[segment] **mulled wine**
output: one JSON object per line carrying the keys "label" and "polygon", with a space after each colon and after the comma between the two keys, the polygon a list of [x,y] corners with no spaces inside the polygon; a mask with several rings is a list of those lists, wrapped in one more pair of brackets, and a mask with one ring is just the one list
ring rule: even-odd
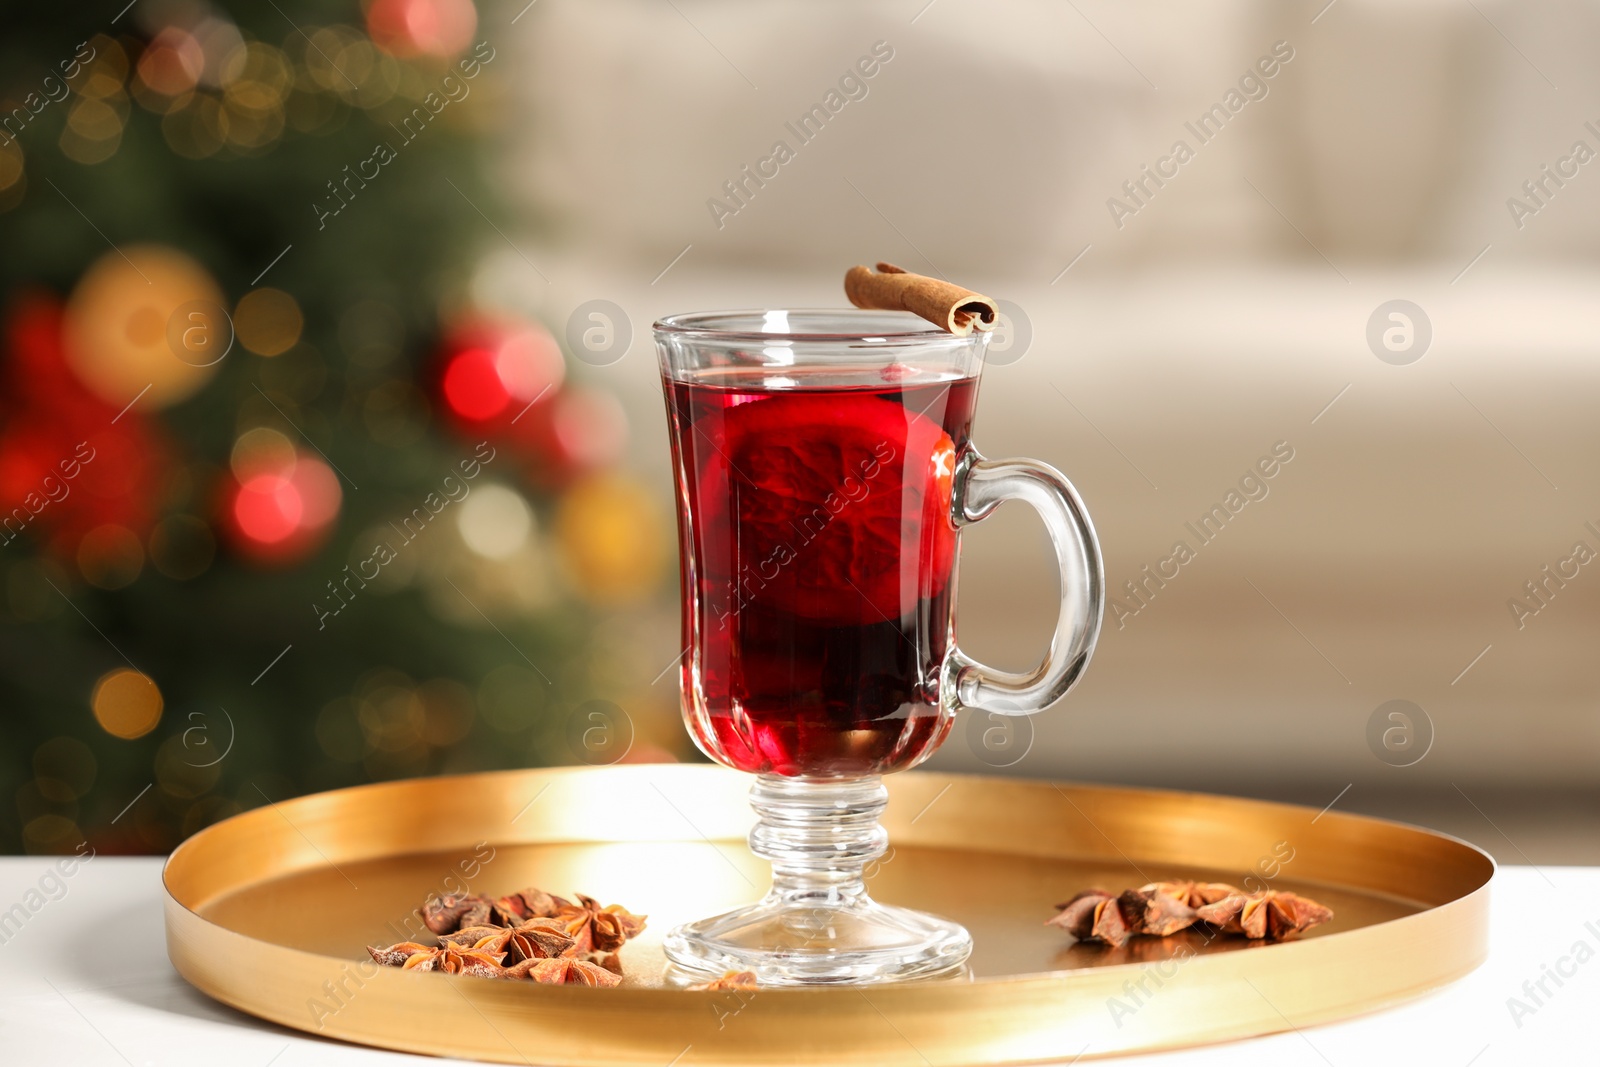
{"label": "mulled wine", "polygon": [[665,382],[680,499],[684,634],[691,647],[680,670],[684,707],[700,748],[725,765],[749,772],[828,777],[874,774],[911,767],[935,749],[949,730],[951,710],[941,699],[941,674],[954,641],[952,617],[958,539],[950,502],[957,459],[969,443],[978,379],[919,371],[893,363],[872,368],[773,369],[707,368],[693,379]]}

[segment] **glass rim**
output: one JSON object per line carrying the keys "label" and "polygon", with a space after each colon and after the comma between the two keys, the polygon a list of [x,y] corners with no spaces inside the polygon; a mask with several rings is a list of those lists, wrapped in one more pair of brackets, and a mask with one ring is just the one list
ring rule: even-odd
{"label": "glass rim", "polygon": [[[853,308],[749,309],[679,313],[664,316],[652,324],[654,334],[699,341],[764,343],[783,342],[863,342],[867,341],[911,343],[948,342],[955,344],[980,344],[986,335],[976,330],[966,336],[958,336],[909,312]],[[808,318],[844,319],[877,317],[878,322],[892,319],[915,329],[803,330],[789,329],[778,331],[720,327],[716,323],[761,321],[782,313],[788,326]]]}

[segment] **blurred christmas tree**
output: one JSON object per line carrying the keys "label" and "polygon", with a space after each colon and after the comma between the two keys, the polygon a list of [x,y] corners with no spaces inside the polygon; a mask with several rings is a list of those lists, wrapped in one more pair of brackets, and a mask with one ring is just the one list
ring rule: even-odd
{"label": "blurred christmas tree", "polygon": [[[402,775],[615,758],[652,750],[609,710],[579,647],[594,604],[651,592],[659,578],[662,534],[652,501],[613,470],[627,427],[613,398],[567,381],[561,349],[541,325],[474,310],[467,282],[502,210],[479,176],[482,141],[506,64],[469,0],[385,0],[233,6],[147,0],[115,14],[35,5],[10,10],[0,36],[0,296],[4,301],[4,390],[0,397],[0,670],[5,711],[0,780],[19,817],[0,820],[0,851],[68,851],[86,836],[102,851],[160,851],[219,817],[294,793]],[[573,751],[570,726],[577,712],[589,733],[589,752]]]}

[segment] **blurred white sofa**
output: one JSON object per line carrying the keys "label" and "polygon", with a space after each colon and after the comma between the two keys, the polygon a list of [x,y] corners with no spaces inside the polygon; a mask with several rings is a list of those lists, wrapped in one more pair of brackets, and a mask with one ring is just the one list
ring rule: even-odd
{"label": "blurred white sofa", "polygon": [[[603,296],[628,310],[636,341],[620,364],[581,371],[620,389],[634,419],[637,463],[668,492],[666,440],[647,324],[660,313],[718,307],[838,304],[844,267],[883,258],[951,276],[1016,303],[1032,321],[1033,345],[1020,361],[987,372],[977,438],[989,455],[1032,455],[1059,465],[1080,487],[1101,530],[1112,593],[1153,563],[1277,441],[1289,442],[1296,458],[1124,627],[1112,619],[1082,687],[1038,720],[1023,771],[1240,788],[1286,783],[1411,785],[1459,782],[1591,786],[1600,779],[1599,569],[1585,568],[1519,629],[1507,602],[1600,526],[1600,373],[1599,172],[1587,169],[1520,230],[1503,202],[1580,135],[1600,72],[1587,58],[1600,18],[1591,6],[1341,0],[1333,6],[1252,2],[904,4],[601,1],[536,7],[524,21],[505,181],[540,223],[523,234],[549,284],[506,249],[490,257],[476,295],[560,322],[582,301]],[[1041,654],[1053,598],[1042,535],[1031,515],[1005,510],[967,535],[961,589],[961,640],[978,657],[1019,668]],[[1281,39],[1296,51],[1269,87],[1120,230],[1105,205]],[[895,50],[868,86],[720,228],[705,205],[881,40]],[[1389,699],[1413,700],[1432,722],[1432,749],[1412,767],[1385,764],[1368,745],[1368,720]],[[1431,321],[1430,349],[1412,365],[1383,363],[1367,343],[1368,318],[1391,299],[1413,300]],[[935,760],[977,771],[1003,762],[956,739]]]}

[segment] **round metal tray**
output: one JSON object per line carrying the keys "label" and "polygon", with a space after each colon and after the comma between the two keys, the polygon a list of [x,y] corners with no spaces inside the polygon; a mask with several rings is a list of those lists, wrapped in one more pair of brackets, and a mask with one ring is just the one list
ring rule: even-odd
{"label": "round metal tray", "polygon": [[[1215,796],[1009,779],[911,773],[888,776],[890,850],[870,882],[875,898],[948,916],[966,924],[977,942],[966,977],[890,986],[696,993],[663,985],[661,938],[673,925],[755,900],[766,889],[767,871],[746,850],[748,776],[705,766],[657,765],[518,771],[384,783],[269,804],[203,830],[175,850],[164,869],[168,952],[179,973],[205,993],[248,1013],[322,1036],[394,1049],[507,1063],[641,1065],[829,1063],[888,1067],[1053,1061],[1220,1041],[1321,1023],[1383,1008],[1465,975],[1485,959],[1491,858],[1464,842],[1417,828],[1330,811]],[[627,981],[616,989],[559,987],[372,968],[363,949],[415,937],[414,909],[426,895],[463,886],[500,896],[532,884],[566,896],[579,891],[649,916],[648,930],[621,951]],[[1043,922],[1077,890],[1181,878],[1262,884],[1303,892],[1334,908],[1335,919],[1294,942],[1265,944],[1188,932],[1166,939],[1135,939],[1120,949],[1078,943]]]}

